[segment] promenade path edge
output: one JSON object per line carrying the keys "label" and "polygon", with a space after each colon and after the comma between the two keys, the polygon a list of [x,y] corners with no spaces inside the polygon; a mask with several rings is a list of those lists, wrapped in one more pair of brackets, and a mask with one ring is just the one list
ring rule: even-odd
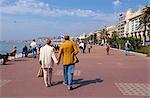
{"label": "promenade path edge", "polygon": [[107,55],[105,47],[101,46],[96,46],[96,45],[92,47],[91,53],[86,52],[85,54],[77,54],[80,62],[75,65],[75,72],[73,90],[69,91],[66,86],[62,84],[63,78],[63,65],[61,64],[58,66],[54,65],[52,82],[56,85],[47,88],[44,84],[43,79],[36,76],[38,70],[40,66],[39,62],[37,57],[36,59],[30,57],[28,58],[17,58],[16,61],[11,61],[7,62],[7,65],[0,65],[0,98],[150,98],[150,59],[144,55],[140,55],[133,53],[126,57],[124,52],[116,49],[110,49],[110,55]]}

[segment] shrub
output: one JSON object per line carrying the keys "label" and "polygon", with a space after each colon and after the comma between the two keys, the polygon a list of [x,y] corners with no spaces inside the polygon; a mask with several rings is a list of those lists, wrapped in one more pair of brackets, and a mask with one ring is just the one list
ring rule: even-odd
{"label": "shrub", "polygon": [[148,57],[150,57],[150,47],[148,46],[142,46],[137,49],[133,50],[133,51],[140,53],[147,54]]}
{"label": "shrub", "polygon": [[131,37],[125,38],[127,37],[123,37],[118,39],[110,38],[109,41],[111,46],[115,48],[117,47],[115,47],[117,43],[118,45],[119,43],[120,49],[124,49],[124,46],[127,40],[129,40],[129,41],[133,47],[133,49],[139,48],[139,45],[140,47],[142,43],[141,39],[139,39]]}

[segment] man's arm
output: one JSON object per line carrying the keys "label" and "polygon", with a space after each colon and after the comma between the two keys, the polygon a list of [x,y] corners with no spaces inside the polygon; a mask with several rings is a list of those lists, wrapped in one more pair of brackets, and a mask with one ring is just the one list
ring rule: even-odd
{"label": "man's arm", "polygon": [[60,48],[57,59],[58,59],[58,64],[60,62],[61,56],[63,49],[63,45],[61,45]]}
{"label": "man's arm", "polygon": [[73,54],[75,54],[76,55],[79,51],[75,42],[73,42],[73,46],[74,50]]}
{"label": "man's arm", "polygon": [[53,54],[51,56],[54,62],[57,63],[58,63],[58,61],[56,57],[54,51],[54,47],[51,53]]}

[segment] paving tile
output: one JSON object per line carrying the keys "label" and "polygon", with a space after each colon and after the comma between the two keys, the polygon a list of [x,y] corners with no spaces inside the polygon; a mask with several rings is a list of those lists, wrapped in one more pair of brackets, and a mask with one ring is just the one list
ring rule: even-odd
{"label": "paving tile", "polygon": [[11,81],[12,80],[0,80],[0,87],[4,86],[5,85]]}
{"label": "paving tile", "polygon": [[142,96],[150,96],[150,84],[148,83],[115,83],[115,84],[119,90],[120,90],[123,95],[127,95]]}
{"label": "paving tile", "polygon": [[[59,69],[55,71],[54,70],[54,75],[61,76],[63,76],[63,69]],[[80,70],[75,70],[74,72],[74,76],[80,76],[81,73]]]}

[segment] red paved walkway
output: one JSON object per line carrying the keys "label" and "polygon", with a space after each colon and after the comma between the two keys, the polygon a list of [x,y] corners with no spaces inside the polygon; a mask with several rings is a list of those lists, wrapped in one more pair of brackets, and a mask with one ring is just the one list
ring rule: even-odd
{"label": "red paved walkway", "polygon": [[8,65],[0,65],[0,71],[1,75],[0,80],[0,98],[148,98],[150,97],[149,93],[148,88],[150,83],[149,73],[150,67],[149,62],[149,58],[142,56],[133,54],[129,56],[125,56],[123,52],[116,50],[111,50],[111,54],[108,56],[105,52],[105,48],[98,46],[94,46],[92,52],[93,53],[80,54],[78,55],[80,62],[81,63],[76,64],[76,68],[75,75],[74,79],[76,80],[74,86],[74,90],[70,91],[67,90],[66,86],[60,83],[63,79],[62,72],[62,65],[58,66],[56,65],[53,72],[53,82],[58,82],[58,84],[52,87],[47,88],[44,86],[43,79],[41,78],[37,78],[36,75],[38,69],[40,65],[38,63],[38,59],[26,58],[17,59],[17,61],[12,61],[8,62],[7,61]]}

